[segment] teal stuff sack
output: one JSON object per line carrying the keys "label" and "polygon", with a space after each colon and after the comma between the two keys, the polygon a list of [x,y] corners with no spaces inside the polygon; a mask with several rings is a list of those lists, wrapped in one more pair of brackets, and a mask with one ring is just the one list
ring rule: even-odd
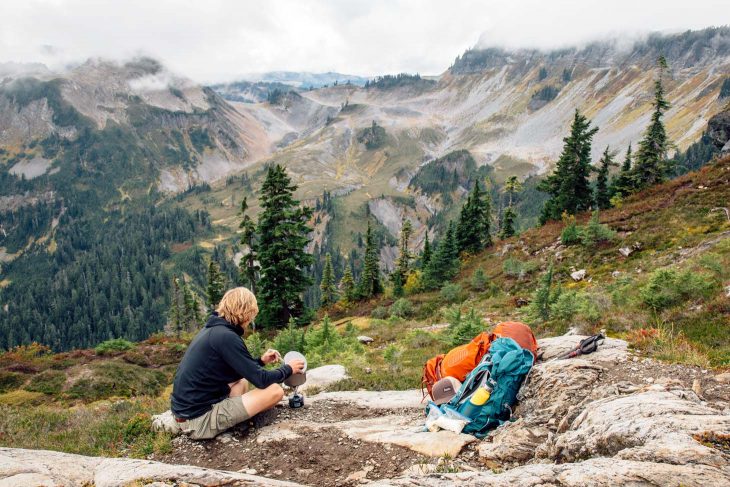
{"label": "teal stuff sack", "polygon": [[[522,348],[512,338],[500,338],[492,342],[489,352],[475,369],[470,372],[457,393],[446,406],[451,407],[471,420],[465,427],[462,432],[472,434],[479,438],[486,436],[488,432],[510,419],[513,407],[516,403],[519,390],[533,364],[534,357],[530,351]],[[476,406],[470,402],[471,397],[476,394],[485,395],[477,392],[481,386],[485,386],[492,391],[488,399],[484,404]]]}

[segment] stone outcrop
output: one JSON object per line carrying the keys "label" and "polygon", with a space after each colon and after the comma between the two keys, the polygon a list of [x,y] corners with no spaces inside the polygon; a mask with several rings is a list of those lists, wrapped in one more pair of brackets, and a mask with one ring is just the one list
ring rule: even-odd
{"label": "stone outcrop", "polygon": [[178,485],[195,486],[219,486],[224,485],[278,487],[291,487],[299,484],[290,483],[242,473],[222,471],[181,465],[172,465],[151,461],[127,459],[92,457],[48,451],[0,448],[0,486],[5,487],[39,486],[52,487],[86,486],[103,487],[140,486],[153,485],[157,487]]}
{"label": "stone outcrop", "polygon": [[715,115],[708,120],[707,133],[715,146],[718,149],[723,153],[730,153],[730,107],[725,110]]}
{"label": "stone outcrop", "polygon": [[[398,447],[409,452],[395,470],[372,474],[384,458],[375,458],[339,477],[343,482],[362,483],[378,486],[449,486],[453,485],[534,486],[601,486],[624,485],[688,486],[726,485],[730,476],[730,377],[694,367],[664,364],[634,356],[622,340],[607,338],[595,353],[567,360],[555,359],[575,347],[583,336],[570,335],[540,340],[541,360],[533,369],[521,391],[512,422],[505,423],[480,442],[471,436],[443,431],[435,433],[425,432],[420,390],[323,392],[307,397],[305,410],[280,409],[268,423],[256,424],[251,439],[254,447],[281,451],[282,445],[335,438],[331,452],[348,456],[347,444],[360,446],[359,451],[380,451],[390,459]],[[53,452],[0,449],[0,485],[76,485],[117,486],[136,482],[140,485],[295,485],[253,475],[137,460],[92,458]],[[316,471],[298,481],[317,485]],[[239,442],[228,433],[218,443]]]}

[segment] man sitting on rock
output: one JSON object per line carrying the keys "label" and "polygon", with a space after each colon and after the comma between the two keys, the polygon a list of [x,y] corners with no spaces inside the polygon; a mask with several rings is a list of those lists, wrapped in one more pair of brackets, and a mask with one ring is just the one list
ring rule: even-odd
{"label": "man sitting on rock", "polygon": [[[167,421],[158,420],[157,427],[172,432],[182,431],[192,439],[209,439],[275,405],[283,398],[284,392],[279,384],[293,374],[303,373],[304,361],[294,360],[274,370],[266,370],[262,366],[282,360],[278,350],[268,350],[259,360],[252,357],[242,339],[243,334],[258,313],[257,301],[252,292],[243,287],[228,290],[204,327],[191,342],[176,372],[171,399],[172,416]],[[257,388],[249,391],[249,384],[253,384]]]}

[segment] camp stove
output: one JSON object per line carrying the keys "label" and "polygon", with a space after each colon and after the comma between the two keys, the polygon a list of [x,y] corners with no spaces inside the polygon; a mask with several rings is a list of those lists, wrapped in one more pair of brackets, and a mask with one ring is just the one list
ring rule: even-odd
{"label": "camp stove", "polygon": [[307,366],[306,359],[301,353],[294,351],[289,351],[284,357],[283,362],[287,363],[291,360],[303,360],[305,364],[302,374],[293,374],[283,382],[284,384],[293,389],[293,393],[289,398],[289,406],[294,409],[304,407],[304,396],[298,392],[298,388],[306,382],[306,370]]}

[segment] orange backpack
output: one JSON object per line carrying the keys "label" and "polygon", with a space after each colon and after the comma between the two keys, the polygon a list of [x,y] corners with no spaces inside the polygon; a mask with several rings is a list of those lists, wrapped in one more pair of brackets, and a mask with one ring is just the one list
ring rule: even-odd
{"label": "orange backpack", "polygon": [[529,326],[520,322],[504,322],[497,325],[492,333],[483,332],[478,335],[469,343],[456,347],[445,354],[441,354],[428,360],[425,364],[422,379],[422,389],[426,389],[430,395],[434,384],[443,377],[451,376],[462,382],[466,377],[481,361],[483,357],[489,350],[491,343],[499,337],[510,337],[523,348],[529,350],[536,358],[537,348],[537,342]]}
{"label": "orange backpack", "polygon": [[479,363],[484,355],[488,352],[491,342],[498,338],[493,333],[483,332],[474,338],[471,342],[454,348],[447,353],[438,355],[427,361],[425,365],[422,380],[422,389],[425,388],[430,396],[434,384],[443,377],[453,377],[460,381],[464,380],[470,371],[474,369]]}

